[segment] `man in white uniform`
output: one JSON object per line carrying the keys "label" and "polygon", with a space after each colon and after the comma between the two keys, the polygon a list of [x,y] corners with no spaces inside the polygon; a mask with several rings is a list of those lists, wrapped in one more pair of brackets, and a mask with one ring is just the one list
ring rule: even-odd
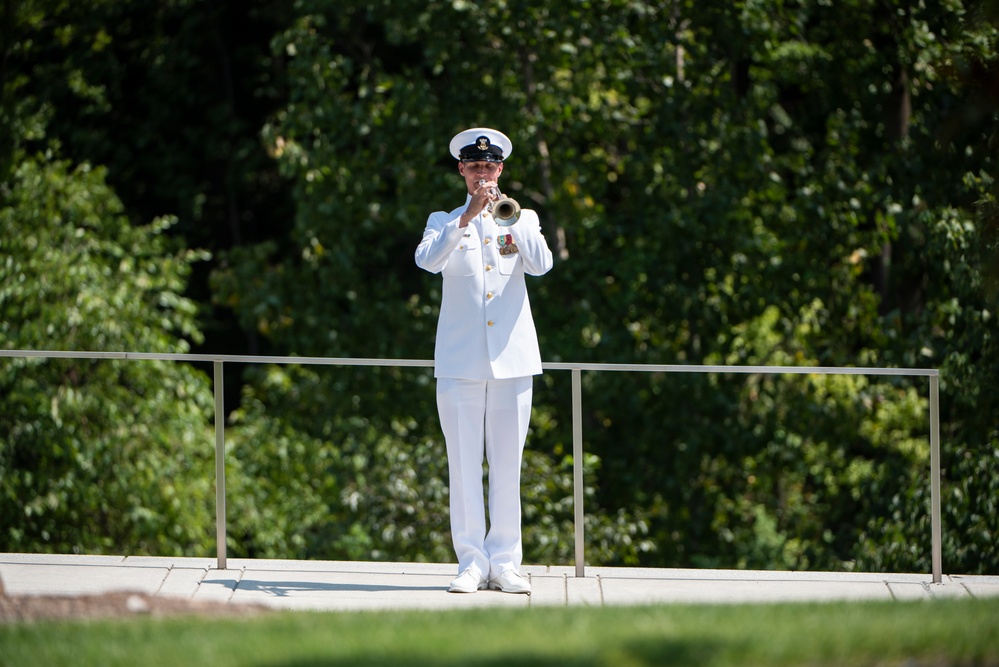
{"label": "man in white uniform", "polygon": [[[513,146],[507,136],[491,128],[473,128],[457,134],[450,143],[450,152],[457,160],[467,193],[464,204],[449,212],[432,212],[415,255],[417,266],[443,276],[443,291],[435,348],[438,411],[448,453],[452,539],[459,563],[459,576],[450,583],[449,591],[469,593],[488,587],[512,593],[531,593],[530,583],[518,573],[522,561],[520,472],[532,405],[533,376],[542,373],[540,353],[526,287],[525,274],[538,276],[550,271],[554,259],[542,234],[536,212],[525,208],[512,226],[500,226],[489,210],[499,194],[498,182]],[[483,455],[489,464],[488,528],[483,495]]]}

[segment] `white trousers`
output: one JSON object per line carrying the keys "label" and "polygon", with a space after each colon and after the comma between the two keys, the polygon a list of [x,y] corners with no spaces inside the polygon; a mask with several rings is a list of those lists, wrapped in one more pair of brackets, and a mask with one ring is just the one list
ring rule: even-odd
{"label": "white trousers", "polygon": [[[520,478],[523,455],[532,406],[533,376],[499,380],[468,380],[440,377],[437,382],[437,404],[448,456],[450,493],[450,514],[453,546],[459,562],[459,573],[470,567],[486,578],[495,578],[507,570],[519,570],[522,558]],[[488,463],[488,529],[484,503],[483,456]]]}

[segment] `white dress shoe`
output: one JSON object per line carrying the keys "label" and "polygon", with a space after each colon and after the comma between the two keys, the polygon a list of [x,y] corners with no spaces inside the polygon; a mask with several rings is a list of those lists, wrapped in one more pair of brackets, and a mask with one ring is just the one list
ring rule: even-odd
{"label": "white dress shoe", "polygon": [[493,579],[489,582],[490,589],[498,590],[509,593],[526,594],[531,595],[531,586],[527,579],[526,579],[513,570],[507,570],[498,577]]}
{"label": "white dress shoe", "polygon": [[454,593],[472,593],[486,588],[488,581],[477,572],[469,568],[465,570],[456,578],[451,582],[448,591]]}

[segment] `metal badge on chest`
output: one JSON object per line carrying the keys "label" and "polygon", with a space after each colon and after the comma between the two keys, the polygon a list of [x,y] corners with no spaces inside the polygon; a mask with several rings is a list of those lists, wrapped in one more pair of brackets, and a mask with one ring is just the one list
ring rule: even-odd
{"label": "metal badge on chest", "polygon": [[511,234],[504,234],[498,236],[499,253],[502,255],[510,255],[519,252],[519,249],[515,243]]}

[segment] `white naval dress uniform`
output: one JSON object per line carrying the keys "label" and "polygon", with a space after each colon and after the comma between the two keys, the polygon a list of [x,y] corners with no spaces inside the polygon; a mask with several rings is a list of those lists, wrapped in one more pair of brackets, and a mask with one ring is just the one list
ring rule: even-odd
{"label": "white naval dress uniform", "polygon": [[[512,226],[502,227],[485,211],[462,229],[458,221],[472,198],[468,195],[464,206],[449,212],[431,213],[415,256],[418,267],[443,275],[443,291],[435,348],[435,371],[438,408],[448,454],[452,538],[461,573],[470,568],[484,578],[493,579],[508,570],[518,571],[522,561],[520,477],[523,452],[531,412],[533,376],[542,373],[540,353],[526,287],[525,274],[541,275],[552,269],[553,256],[542,234],[536,212],[523,208],[520,219]],[[489,523],[487,527],[483,498],[482,467],[484,454],[489,464]]]}

